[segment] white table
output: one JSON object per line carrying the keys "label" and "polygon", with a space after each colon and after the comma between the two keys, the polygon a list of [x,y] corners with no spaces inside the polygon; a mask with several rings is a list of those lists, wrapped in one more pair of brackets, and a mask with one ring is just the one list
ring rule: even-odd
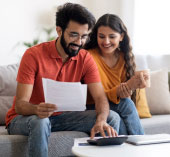
{"label": "white table", "polygon": [[72,147],[72,151],[75,155],[79,156],[88,157],[170,157],[170,143],[155,144],[149,145],[144,145],[136,146],[126,143],[125,143],[121,145],[109,146],[74,146]]}

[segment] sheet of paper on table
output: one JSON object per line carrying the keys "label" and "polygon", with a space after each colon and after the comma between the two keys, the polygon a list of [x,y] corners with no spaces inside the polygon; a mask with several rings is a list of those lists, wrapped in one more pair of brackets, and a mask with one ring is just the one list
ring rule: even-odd
{"label": "sheet of paper on table", "polygon": [[48,103],[56,104],[58,108],[57,112],[64,111],[84,111],[86,108],[87,89],[87,85],[86,84],[82,84],[79,82],[62,82],[56,81],[49,79],[43,78],[42,80],[43,84],[43,88],[44,92],[45,102]]}

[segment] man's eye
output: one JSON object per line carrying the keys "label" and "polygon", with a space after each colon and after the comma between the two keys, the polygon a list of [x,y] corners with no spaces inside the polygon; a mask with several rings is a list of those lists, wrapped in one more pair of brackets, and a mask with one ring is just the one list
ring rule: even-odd
{"label": "man's eye", "polygon": [[79,35],[75,34],[70,34],[70,37],[77,37]]}
{"label": "man's eye", "polygon": [[87,39],[88,37],[88,35],[84,35],[83,37],[82,35],[82,39]]}

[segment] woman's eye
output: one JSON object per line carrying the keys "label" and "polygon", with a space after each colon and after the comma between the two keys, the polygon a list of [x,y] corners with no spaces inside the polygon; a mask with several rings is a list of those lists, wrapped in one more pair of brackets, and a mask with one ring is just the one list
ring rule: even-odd
{"label": "woman's eye", "polygon": [[99,36],[99,38],[104,39],[102,38],[106,38],[103,36]]}
{"label": "woman's eye", "polygon": [[112,39],[116,38],[116,36],[110,36],[111,40]]}

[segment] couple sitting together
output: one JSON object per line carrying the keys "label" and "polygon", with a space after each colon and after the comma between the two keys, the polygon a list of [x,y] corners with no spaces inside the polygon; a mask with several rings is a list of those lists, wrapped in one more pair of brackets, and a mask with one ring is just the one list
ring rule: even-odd
{"label": "couple sitting together", "polygon": [[[114,137],[118,135],[140,135],[144,133],[135,105],[135,98],[136,94],[135,90],[138,88],[145,88],[147,76],[142,73],[135,73],[135,64],[129,37],[125,26],[122,21],[118,16],[111,14],[106,14],[100,17],[97,22],[92,14],[84,7],[78,4],[67,3],[58,8],[56,15],[56,29],[58,36],[56,40],[39,44],[28,49],[23,55],[18,72],[17,79],[17,89],[13,104],[6,116],[6,126],[9,134],[15,135],[16,134],[28,136],[28,144],[29,156],[48,157],[48,138],[51,132],[62,131],[79,131],[89,133],[92,139],[98,132],[103,137],[107,136]],[[42,78],[47,78],[58,81],[67,82],[82,82],[87,84],[88,90],[87,107],[86,111],[62,112],[56,112],[57,108],[56,104],[45,103],[42,82]]]}

